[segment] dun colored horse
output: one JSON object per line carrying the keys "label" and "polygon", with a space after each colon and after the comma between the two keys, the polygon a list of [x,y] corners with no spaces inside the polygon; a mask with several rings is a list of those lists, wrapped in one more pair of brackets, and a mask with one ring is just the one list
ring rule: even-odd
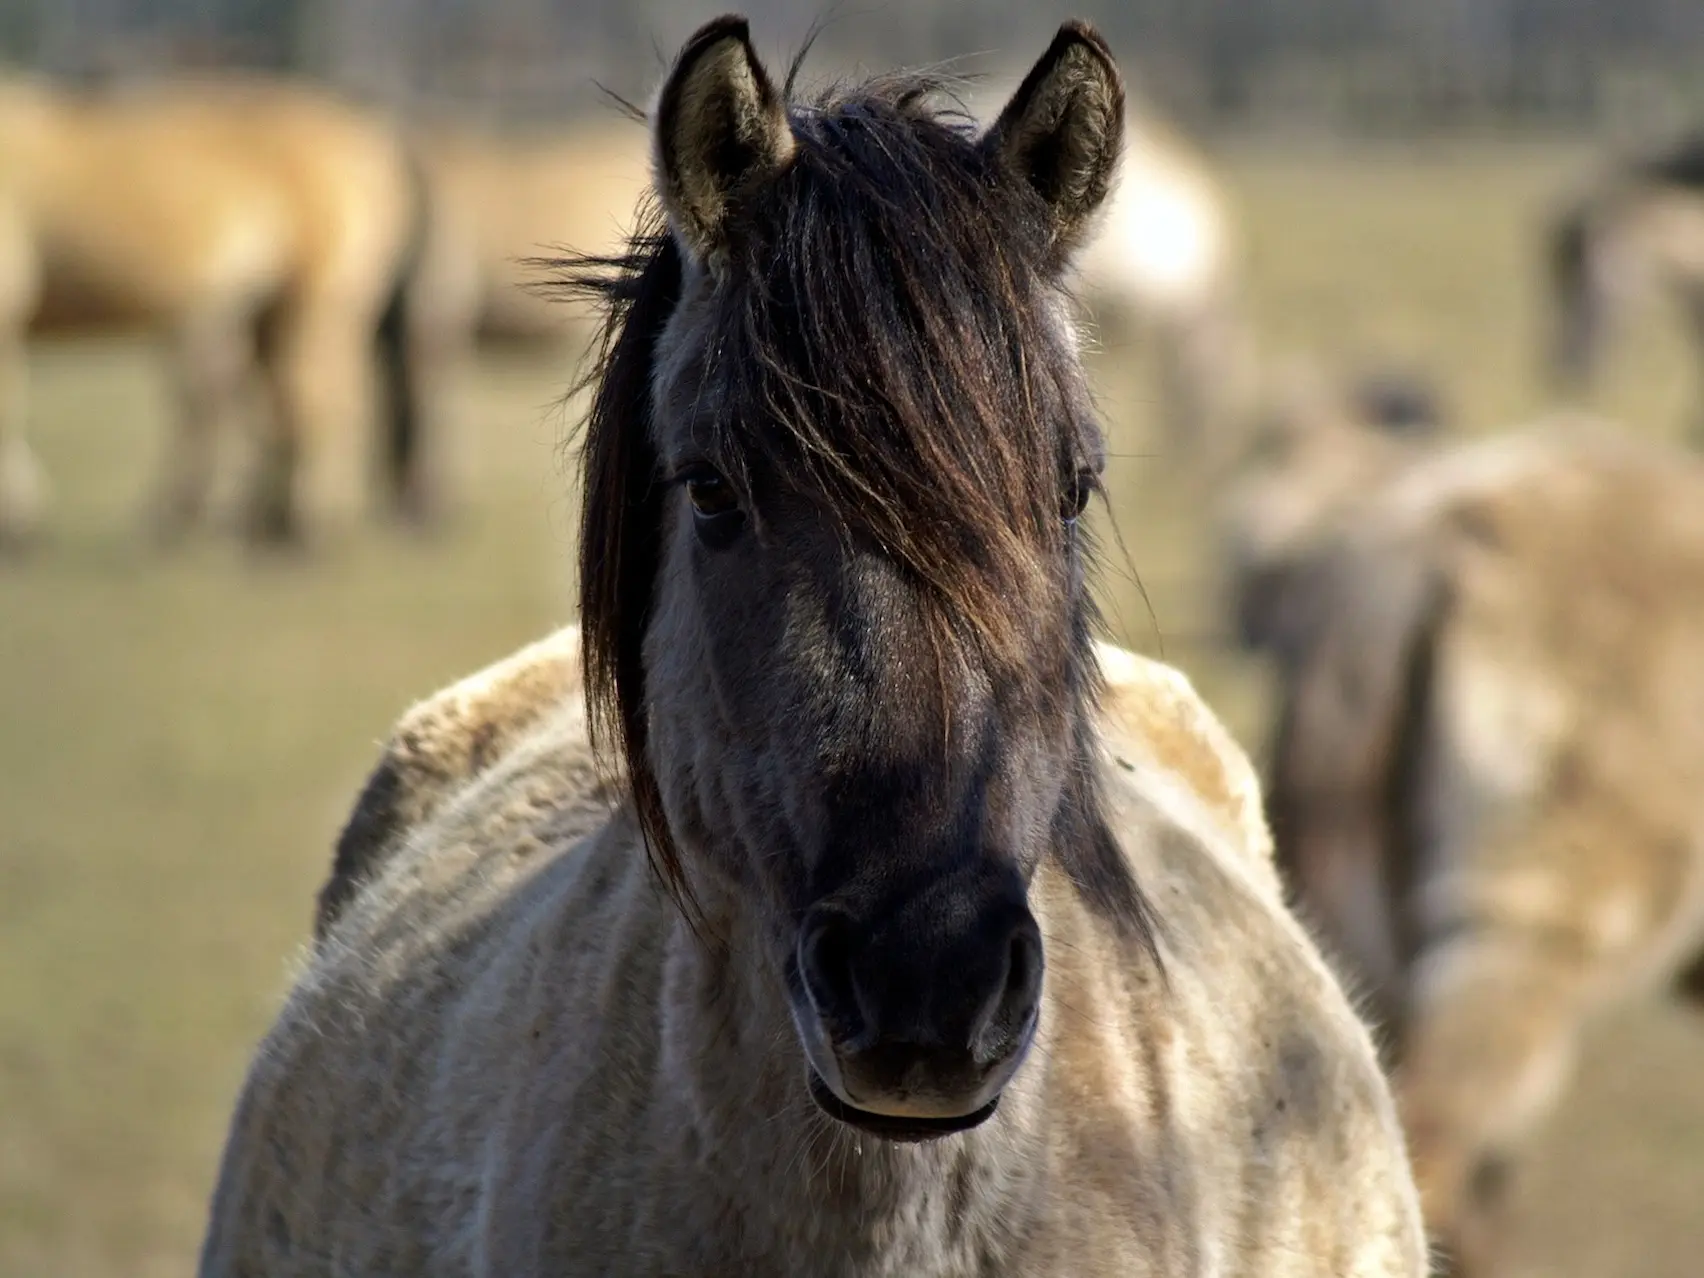
{"label": "dun colored horse", "polygon": [[443,324],[491,338],[530,341],[562,340],[573,308],[563,297],[539,286],[548,280],[537,259],[566,245],[580,253],[619,253],[633,217],[649,187],[645,134],[633,122],[622,120],[601,128],[582,127],[535,134],[502,135],[463,127],[422,132],[418,143],[433,194],[429,260],[419,280],[425,303]]}
{"label": "dun colored horse", "polygon": [[654,107],[655,183],[668,230],[636,239],[621,261],[570,268],[615,302],[585,444],[580,631],[567,631],[429,700],[403,720],[349,823],[321,901],[318,944],[242,1090],[214,1198],[201,1273],[1018,1275],[1421,1275],[1426,1258],[1397,1117],[1366,1029],[1280,897],[1250,766],[1179,675],[1092,641],[1081,513],[1097,485],[1102,453],[1061,285],[1113,174],[1123,121],[1121,80],[1099,36],[1068,23],[985,133],[936,107],[929,79],[898,75],[803,101],[771,82],[740,18],[721,18],[685,44]]}
{"label": "dun colored horse", "polygon": [[392,394],[393,480],[406,509],[418,510],[421,494],[411,467],[411,352],[394,309],[414,240],[420,199],[401,141],[385,123],[316,90],[283,82],[193,79],[83,95],[21,78],[0,81],[0,538],[27,536],[43,516],[45,485],[27,439],[23,344],[27,335],[132,330],[157,333],[171,350],[181,412],[153,510],[161,532],[175,535],[203,515],[213,475],[216,439],[238,419],[262,373],[270,410],[262,416],[247,523],[257,537],[279,539],[350,501],[355,471],[349,448],[368,418],[371,351],[379,333]]}
{"label": "dun colored horse", "polygon": [[[1548,359],[1553,380],[1562,388],[1574,392],[1586,388],[1597,369],[1606,337],[1629,310],[1659,290],[1671,290],[1695,329],[1700,356],[1704,358],[1704,131],[1667,146],[1618,162],[1583,193],[1571,199],[1553,224],[1549,240],[1550,280],[1556,314]],[[1701,412],[1694,436],[1704,442],[1704,416]]]}
{"label": "dun colored horse", "polygon": [[1230,499],[1244,633],[1278,655],[1282,703],[1270,752],[1269,810],[1282,872],[1383,1021],[1428,1225],[1464,1275],[1494,1272],[1511,1169],[1527,1136],[1558,1103],[1581,1031],[1600,1008],[1669,985],[1704,991],[1704,465],[1588,420],[1556,418],[1511,435],[1444,449],[1322,415],[1311,433],[1293,428]]}

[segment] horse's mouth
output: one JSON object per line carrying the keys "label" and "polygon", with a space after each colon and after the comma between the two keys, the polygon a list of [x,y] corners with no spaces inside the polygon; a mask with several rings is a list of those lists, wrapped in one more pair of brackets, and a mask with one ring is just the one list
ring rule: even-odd
{"label": "horse's mouth", "polygon": [[808,1068],[809,1088],[812,1098],[822,1111],[830,1117],[864,1132],[893,1142],[912,1143],[933,1140],[977,1127],[993,1115],[1001,1098],[997,1095],[979,1108],[963,1115],[943,1118],[883,1115],[851,1106],[834,1094],[814,1068]]}

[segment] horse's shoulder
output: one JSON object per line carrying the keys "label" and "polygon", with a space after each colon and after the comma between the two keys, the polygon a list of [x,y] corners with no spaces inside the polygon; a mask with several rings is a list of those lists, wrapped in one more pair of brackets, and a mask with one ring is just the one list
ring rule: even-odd
{"label": "horse's shoulder", "polygon": [[322,936],[363,881],[367,880],[406,834],[432,818],[447,800],[509,751],[520,738],[580,691],[580,629],[571,625],[461,680],[414,705],[397,722],[338,839],[331,875],[317,897],[316,933]]}
{"label": "horse's shoulder", "polygon": [[1250,759],[1180,670],[1109,644],[1099,644],[1098,658],[1106,682],[1102,705],[1104,741],[1114,760],[1129,770],[1139,761],[1174,777],[1265,878],[1272,873],[1273,844],[1263,813],[1259,778]]}

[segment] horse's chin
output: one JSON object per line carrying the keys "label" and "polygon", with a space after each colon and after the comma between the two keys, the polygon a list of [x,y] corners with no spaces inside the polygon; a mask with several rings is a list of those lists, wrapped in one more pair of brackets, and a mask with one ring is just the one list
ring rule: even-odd
{"label": "horse's chin", "polygon": [[838,1097],[814,1068],[807,1066],[810,1093],[813,1100],[826,1115],[859,1131],[889,1141],[904,1143],[924,1142],[971,1130],[991,1118],[1001,1102],[998,1094],[980,1107],[963,1115],[938,1117],[888,1115],[857,1108]]}

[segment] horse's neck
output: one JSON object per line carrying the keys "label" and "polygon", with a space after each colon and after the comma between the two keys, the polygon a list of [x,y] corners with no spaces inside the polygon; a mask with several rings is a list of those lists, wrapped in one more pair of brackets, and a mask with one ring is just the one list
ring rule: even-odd
{"label": "horse's neck", "polygon": [[823,1115],[807,1094],[802,1055],[776,973],[746,956],[767,953],[759,929],[736,903],[725,899],[706,908],[719,944],[701,942],[681,923],[672,941],[664,981],[664,1039],[658,1138],[668,1147],[657,1152],[686,1173],[703,1226],[687,1234],[706,1252],[686,1258],[711,1268],[741,1262],[760,1272],[951,1274],[981,1272],[989,1257],[1013,1254],[1040,1205],[1047,1173],[1040,1121],[1046,1065],[1040,1050],[1009,1088],[995,1117],[970,1134],[922,1144],[900,1145],[857,1134]]}

